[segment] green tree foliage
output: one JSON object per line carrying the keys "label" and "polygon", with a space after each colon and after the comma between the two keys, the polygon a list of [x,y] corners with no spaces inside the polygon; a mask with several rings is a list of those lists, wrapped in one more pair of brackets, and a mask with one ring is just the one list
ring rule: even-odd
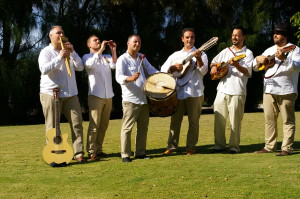
{"label": "green tree foliage", "polygon": [[296,28],[297,29],[295,35],[296,36],[298,40],[297,44],[298,44],[299,47],[300,43],[300,12],[297,12],[296,14],[292,16],[290,21],[291,21],[292,26]]}
{"label": "green tree foliage", "polygon": [[[24,121],[27,116],[38,112],[39,121],[43,120],[39,99],[39,74],[37,59],[40,49],[49,44],[48,32],[52,25],[61,25],[70,41],[74,44],[75,49],[80,56],[88,52],[86,45],[86,39],[92,34],[98,35],[101,40],[113,39],[117,44],[117,52],[119,56],[126,51],[127,37],[134,32],[142,37],[142,51],[148,59],[158,70],[170,54],[182,48],[182,43],[180,39],[181,30],[186,27],[194,27],[196,34],[196,47],[200,47],[202,43],[214,36],[219,36],[218,44],[206,52],[210,61],[221,50],[231,45],[231,28],[235,25],[243,25],[248,31],[246,43],[247,47],[253,51],[255,56],[260,54],[268,47],[273,45],[272,33],[275,23],[287,21],[298,11],[296,7],[297,0],[254,0],[250,1],[242,0],[188,0],[182,1],[172,0],[58,0],[0,0],[0,87],[1,91],[0,100],[0,124],[12,122],[16,123]],[[251,111],[262,98],[262,82],[261,73],[254,73],[248,84],[248,92],[246,110]],[[87,107],[87,75],[84,71],[76,74],[78,85],[80,101],[83,107]],[[211,81],[208,73],[204,78],[206,102],[211,105],[215,97],[217,81]],[[115,95],[113,117],[121,113],[121,94],[120,87],[114,80],[113,84]],[[292,23],[299,24],[299,13],[292,18]],[[297,34],[299,39],[299,28]]]}

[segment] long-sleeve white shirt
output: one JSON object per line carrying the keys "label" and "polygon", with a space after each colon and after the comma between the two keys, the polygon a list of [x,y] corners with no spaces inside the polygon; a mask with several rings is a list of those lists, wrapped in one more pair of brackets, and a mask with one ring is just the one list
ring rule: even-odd
{"label": "long-sleeve white shirt", "polygon": [[[204,89],[203,78],[206,73],[207,73],[208,69],[208,60],[207,55],[203,51],[201,57],[204,65],[200,68],[199,69],[196,65],[196,59],[194,56],[192,59],[192,65],[184,77],[180,79],[177,79],[177,98],[181,100],[190,97],[196,97],[203,96],[204,94]],[[174,65],[177,61],[186,58],[197,49],[194,46],[191,50],[187,51],[183,49],[175,52],[171,55],[168,58],[161,68],[161,72],[168,72],[170,66]]]}
{"label": "long-sleeve white shirt", "polygon": [[[298,90],[297,88],[300,69],[300,50],[297,45],[296,48],[290,52],[289,52],[285,62],[284,62],[279,66],[281,61],[275,57],[275,65],[266,72],[266,76],[272,76],[272,77],[264,79],[264,93],[274,94],[279,95],[284,95],[294,93],[298,94]],[[275,54],[277,50],[277,46],[275,45],[267,49],[266,49],[262,55],[266,56]],[[253,62],[253,70],[258,71],[256,58]],[[292,45],[290,42],[286,46]]]}
{"label": "long-sleeve white shirt", "polygon": [[114,95],[112,85],[112,76],[111,69],[115,69],[116,65],[113,61],[111,55],[107,54],[102,54],[99,58],[99,54],[90,52],[89,54],[85,54],[82,59],[83,62],[85,66],[85,68],[88,74],[89,84],[89,89],[88,94],[96,96],[100,98],[112,98]]}
{"label": "long-sleeve white shirt", "polygon": [[40,89],[40,93],[43,93],[51,95],[53,94],[53,88],[59,87],[60,91],[60,97],[64,98],[65,97],[69,97],[77,95],[78,93],[75,74],[75,70],[78,71],[83,71],[84,67],[81,59],[74,50],[70,55],[70,69],[72,74],[71,78],[69,75],[65,63],[65,59],[59,55],[60,51],[56,49],[50,44],[48,46],[41,50],[38,60],[39,68],[41,72]]}
{"label": "long-sleeve white shirt", "polygon": [[138,70],[140,63],[141,59],[140,58],[142,54],[140,52],[138,55],[139,58],[137,59],[132,58],[128,52],[126,52],[118,58],[116,65],[116,81],[121,85],[122,93],[122,101],[133,102],[131,103],[140,104],[147,104],[147,101],[146,96],[143,90],[143,86],[146,80],[146,77],[144,71],[145,69],[149,76],[157,72],[158,72],[148,61],[145,57],[143,60],[143,65],[140,70],[140,74],[139,78],[135,81],[131,82],[125,82],[126,78],[133,75],[134,73],[138,72]]}
{"label": "long-sleeve white shirt", "polygon": [[235,55],[227,48],[226,48],[219,53],[214,59],[213,57],[212,63],[217,64],[217,63],[226,62],[232,58],[239,55],[244,54],[246,54],[246,57],[240,61],[239,60],[239,65],[247,68],[249,75],[250,76],[248,76],[240,72],[236,67],[229,64],[228,67],[228,72],[220,81],[217,87],[218,91],[228,95],[246,95],[246,87],[248,80],[249,77],[251,77],[252,73],[252,67],[253,55],[252,51],[248,49],[245,45],[241,50],[237,51],[232,47],[229,48],[235,53]]}

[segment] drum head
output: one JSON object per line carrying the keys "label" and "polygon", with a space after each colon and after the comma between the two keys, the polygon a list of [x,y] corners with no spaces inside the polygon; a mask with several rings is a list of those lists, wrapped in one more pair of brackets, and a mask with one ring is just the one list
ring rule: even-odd
{"label": "drum head", "polygon": [[163,99],[167,98],[173,94],[176,88],[176,82],[175,80],[170,74],[166,73],[156,73],[152,75],[146,80],[144,87],[145,94],[150,98],[155,99]]}

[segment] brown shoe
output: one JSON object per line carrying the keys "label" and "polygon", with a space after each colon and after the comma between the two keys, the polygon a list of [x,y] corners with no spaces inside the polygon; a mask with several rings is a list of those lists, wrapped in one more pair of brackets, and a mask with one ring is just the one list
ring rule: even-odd
{"label": "brown shoe", "polygon": [[167,149],[166,151],[161,154],[164,155],[168,155],[174,153],[176,151],[173,149]]}
{"label": "brown shoe", "polygon": [[292,155],[292,153],[287,151],[281,151],[281,152],[276,154],[276,156],[285,156]]}
{"label": "brown shoe", "polygon": [[82,157],[84,156],[80,156],[80,157],[74,159],[78,162],[81,163],[85,163],[86,161],[87,160]]}
{"label": "brown shoe", "polygon": [[267,151],[264,147],[263,149],[259,151],[255,151],[255,153],[259,154],[266,153],[272,153],[274,151]]}
{"label": "brown shoe", "polygon": [[194,155],[196,152],[196,150],[192,148],[191,148],[187,150],[187,155]]}
{"label": "brown shoe", "polygon": [[96,154],[92,154],[89,156],[92,161],[99,161],[100,159]]}

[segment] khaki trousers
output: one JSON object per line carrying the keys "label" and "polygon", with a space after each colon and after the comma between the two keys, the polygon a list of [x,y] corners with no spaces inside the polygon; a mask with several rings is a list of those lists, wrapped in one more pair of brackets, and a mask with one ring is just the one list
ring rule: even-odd
{"label": "khaki trousers", "polygon": [[[63,113],[70,125],[71,131],[72,140],[74,152],[74,157],[76,158],[82,156],[83,156],[84,152],[83,151],[83,134],[82,119],[81,108],[79,102],[78,96],[71,96],[73,97],[61,98],[60,99],[60,113]],[[45,122],[46,132],[51,129],[56,127],[55,126],[55,101],[52,95],[44,94],[40,94],[40,99],[43,110],[43,113],[45,118]]]}
{"label": "khaki trousers", "polygon": [[292,152],[293,148],[292,146],[294,141],[295,131],[295,110],[294,112],[295,101],[298,95],[294,93],[292,94],[284,95],[264,94],[263,99],[263,104],[265,120],[265,149],[269,151],[276,151],[277,147],[277,136],[278,138],[277,120],[280,111],[282,117],[283,123],[283,139],[281,149],[283,151]]}
{"label": "khaki trousers", "polygon": [[199,133],[199,121],[201,113],[203,100],[204,100],[204,96],[199,96],[201,97],[190,97],[186,99],[182,100],[179,100],[177,109],[176,111],[171,117],[169,136],[167,144],[168,144],[167,149],[177,149],[179,144],[179,140],[181,125],[183,118],[184,114],[187,113],[188,117],[189,125],[187,134],[186,147],[188,149],[193,149],[196,145],[198,141]]}
{"label": "khaki trousers", "polygon": [[87,135],[87,150],[88,154],[97,154],[102,152],[102,148],[105,135],[106,131],[108,127],[110,116],[112,108],[112,98],[101,98],[91,95],[88,96],[89,116],[89,121],[90,119]]}
{"label": "khaki trousers", "polygon": [[239,143],[240,144],[241,125],[244,113],[244,108],[246,99],[246,95],[228,95],[221,92],[217,92],[217,95],[214,102],[214,129],[215,143],[214,148],[219,150],[226,149],[226,138],[225,134],[226,128],[226,121],[229,114],[230,125],[231,127],[231,132],[229,141],[228,145],[229,149],[238,152],[240,151]]}
{"label": "khaki trousers", "polygon": [[136,148],[134,154],[136,156],[141,156],[146,154],[146,144],[147,136],[149,121],[149,108],[148,104],[142,104],[142,105],[129,102],[122,102],[123,110],[122,126],[121,133],[121,157],[123,158],[132,156],[131,155],[131,134],[135,121],[137,124],[137,129],[135,141]]}

